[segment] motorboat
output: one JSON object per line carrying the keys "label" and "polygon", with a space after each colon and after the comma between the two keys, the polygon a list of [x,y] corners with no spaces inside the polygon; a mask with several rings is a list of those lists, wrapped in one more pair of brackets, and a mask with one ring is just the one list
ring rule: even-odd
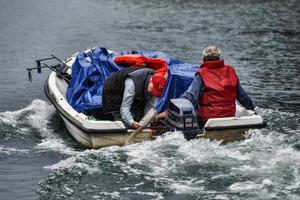
{"label": "motorboat", "polygon": [[[86,114],[77,111],[68,103],[66,95],[72,71],[72,66],[78,54],[77,52],[70,57],[64,60],[59,59],[53,55],[49,58],[37,60],[37,68],[28,69],[30,79],[31,77],[30,70],[37,69],[39,73],[43,67],[47,67],[53,69],[45,83],[44,88],[45,94],[56,109],[59,115],[62,119],[69,133],[81,144],[86,147],[95,149],[115,145],[121,146],[126,144],[130,136],[134,130],[126,128],[125,124],[121,121],[102,120],[98,120]],[[211,140],[220,140],[224,143],[232,141],[241,140],[245,138],[245,131],[255,128],[261,128],[265,126],[263,118],[259,115],[243,109],[241,106],[237,105],[237,112],[235,117],[217,118],[209,119],[202,130],[194,129],[193,130],[197,130],[196,138],[207,138]],[[172,113],[178,116],[174,118],[169,114],[166,120],[167,122],[159,125],[154,124],[146,127],[131,141],[134,143],[148,140],[152,140],[164,133],[168,131],[179,131],[186,132],[186,130],[192,130],[188,119],[184,110],[185,108],[192,109],[192,107],[185,102],[183,106],[178,100],[173,106],[177,109],[169,109],[171,114]],[[48,59],[54,59],[59,61],[59,64],[50,66],[42,62]],[[92,49],[88,49],[87,51],[92,51]],[[181,120],[185,118],[185,122]],[[177,114],[174,110],[178,111]]]}

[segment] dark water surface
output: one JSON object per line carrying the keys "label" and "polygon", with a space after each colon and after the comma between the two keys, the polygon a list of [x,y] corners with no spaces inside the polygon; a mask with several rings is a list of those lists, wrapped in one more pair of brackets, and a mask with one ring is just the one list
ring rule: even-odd
{"label": "dark water surface", "polygon": [[[297,0],[279,1],[234,1],[226,0],[197,1],[169,0],[161,1],[113,0],[109,1],[97,0],[76,1],[66,0],[43,1],[39,0],[0,0],[0,68],[0,199],[248,199],[300,199],[300,61],[300,4]],[[114,50],[133,49],[156,50],[163,51],[190,63],[199,63],[202,49],[210,44],[215,44],[221,47],[226,62],[234,65],[243,86],[258,106],[257,111],[270,123],[266,129],[249,131],[247,140],[222,146],[217,142],[209,142],[205,140],[185,141],[179,133],[170,133],[151,142],[123,147],[112,147],[99,150],[87,150],[82,148],[69,136],[51,104],[47,101],[43,91],[43,85],[49,73],[45,71],[41,76],[34,75],[31,85],[27,80],[26,67],[34,66],[33,60],[53,54],[63,58],[92,46],[102,46]]]}

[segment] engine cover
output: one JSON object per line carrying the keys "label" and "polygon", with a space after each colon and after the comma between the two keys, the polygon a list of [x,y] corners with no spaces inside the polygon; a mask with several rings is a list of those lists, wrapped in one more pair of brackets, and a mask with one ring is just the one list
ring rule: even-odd
{"label": "engine cover", "polygon": [[166,125],[173,131],[182,131],[186,139],[191,139],[193,138],[200,132],[197,117],[197,115],[194,108],[192,104],[189,100],[185,99],[171,99],[168,108],[168,114],[166,118]]}

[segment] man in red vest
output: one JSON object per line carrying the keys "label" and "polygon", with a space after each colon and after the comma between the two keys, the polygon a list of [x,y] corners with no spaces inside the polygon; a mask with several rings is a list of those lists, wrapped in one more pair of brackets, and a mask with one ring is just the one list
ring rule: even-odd
{"label": "man in red vest", "polygon": [[198,70],[194,79],[188,90],[180,98],[185,98],[189,100],[197,109],[200,121],[199,123],[203,126],[209,118],[230,117],[235,116],[236,109],[236,105],[235,103],[236,99],[248,110],[254,110],[254,105],[251,99],[246,93],[240,84],[237,76],[233,67],[227,64],[224,64],[224,60],[220,58],[221,50],[215,46],[209,46],[203,50],[202,54],[203,58],[203,62]]}

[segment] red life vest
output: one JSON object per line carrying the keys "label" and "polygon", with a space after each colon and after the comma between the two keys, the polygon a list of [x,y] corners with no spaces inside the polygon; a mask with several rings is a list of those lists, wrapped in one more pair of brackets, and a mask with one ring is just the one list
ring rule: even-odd
{"label": "red life vest", "polygon": [[229,65],[224,65],[224,60],[220,60],[216,61],[206,61],[201,65],[201,69],[197,73],[201,76],[205,88],[204,91],[199,99],[198,106],[198,113],[202,121],[205,122],[210,118],[229,117],[235,116],[236,107],[235,106],[235,102],[237,95],[237,85],[239,81],[234,69]]}

